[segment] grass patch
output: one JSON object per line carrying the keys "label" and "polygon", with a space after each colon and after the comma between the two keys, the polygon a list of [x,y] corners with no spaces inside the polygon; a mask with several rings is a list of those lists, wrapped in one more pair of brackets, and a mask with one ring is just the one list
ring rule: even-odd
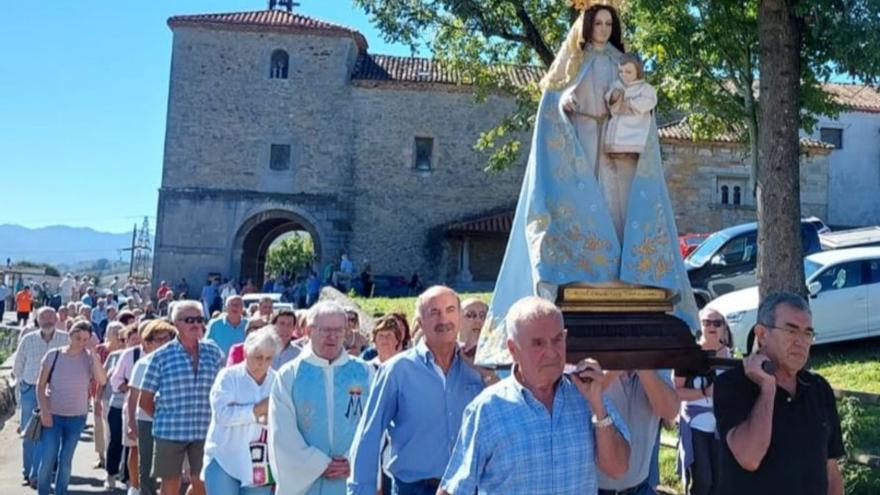
{"label": "grass patch", "polygon": [[678,476],[676,467],[678,454],[676,449],[663,447],[661,446],[659,454],[660,484],[665,487],[677,493],[681,492],[681,481]]}
{"label": "grass patch", "polygon": [[[406,314],[408,319],[411,321],[414,314],[416,297],[383,298],[381,297],[368,298],[358,296],[351,298],[362,309],[370,315],[385,314],[393,312],[402,312]],[[480,293],[464,293],[460,294],[463,299],[473,297],[477,297],[488,303],[491,297],[491,293],[486,292]]]}
{"label": "grass patch", "polygon": [[842,389],[876,394],[880,394],[880,338],[872,338],[813,347],[808,367],[819,374],[826,378],[835,389]]}

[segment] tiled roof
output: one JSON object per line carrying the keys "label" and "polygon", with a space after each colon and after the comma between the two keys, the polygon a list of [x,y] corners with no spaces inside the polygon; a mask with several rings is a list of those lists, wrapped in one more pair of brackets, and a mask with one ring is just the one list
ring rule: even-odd
{"label": "tiled roof", "polygon": [[[436,83],[441,84],[467,84],[460,72],[443,67],[442,63],[435,60],[423,58],[380,55],[362,54],[359,58],[354,68],[353,79],[362,80],[396,82]],[[537,83],[543,75],[543,69],[535,66],[499,65],[495,67],[507,78],[507,82],[517,85],[525,85],[532,82]]]}
{"label": "tiled roof", "polygon": [[368,45],[366,40],[360,32],[348,27],[311,18],[295,13],[278,10],[265,10],[261,11],[190,15],[175,16],[168,19],[168,25],[173,28],[179,26],[195,26],[247,30],[325,34],[337,34],[351,37],[355,40],[362,52],[366,51]]}
{"label": "tiled roof", "polygon": [[462,234],[472,234],[476,233],[487,234],[492,234],[496,233],[507,234],[510,232],[515,211],[508,211],[478,218],[468,221],[448,225],[445,229],[447,233]]}
{"label": "tiled roof", "polygon": [[833,95],[838,103],[848,108],[859,111],[876,113],[880,113],[880,91],[873,87],[865,85],[853,84],[828,83],[824,85],[825,91]]}
{"label": "tiled roof", "polygon": [[[169,26],[196,26],[226,29],[323,34],[348,36],[353,38],[362,52],[354,70],[353,78],[359,80],[418,83],[467,84],[457,71],[444,69],[439,62],[430,59],[366,54],[368,43],[363,35],[355,29],[280,10],[264,10],[260,11],[173,16],[168,21]],[[840,104],[853,110],[880,113],[880,91],[870,86],[854,84],[829,83],[824,85],[826,91],[832,94]],[[498,69],[508,78],[508,82],[518,85],[538,82],[545,72],[542,67],[521,65],[498,65]]]}
{"label": "tiled roof", "polygon": [[[693,131],[686,117],[676,121],[662,125],[658,129],[660,140],[693,141]],[[706,141],[716,143],[744,143],[746,140],[746,129],[737,126],[736,128],[714,136]],[[800,138],[800,145],[805,148],[822,149],[834,149],[833,145],[809,138]]]}

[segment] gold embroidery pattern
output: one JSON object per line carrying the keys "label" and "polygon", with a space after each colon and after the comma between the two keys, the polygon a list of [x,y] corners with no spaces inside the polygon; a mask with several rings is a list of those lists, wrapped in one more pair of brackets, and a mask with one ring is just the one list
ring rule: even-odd
{"label": "gold embroidery pattern", "polygon": [[314,418],[314,406],[310,403],[303,403],[299,409],[297,415],[297,419],[301,429],[305,431],[306,430],[311,430],[313,426]]}
{"label": "gold embroidery pattern", "polygon": [[670,238],[664,225],[662,205],[658,202],[654,206],[654,218],[644,224],[642,228],[644,236],[641,242],[632,247],[633,262],[628,265],[632,270],[638,273],[639,282],[646,283],[651,282],[658,286],[660,280],[673,270],[674,262],[671,258],[673,251],[666,248]]}
{"label": "gold embroidery pattern", "polygon": [[[543,262],[556,268],[576,269],[594,277],[599,275],[600,270],[607,270],[609,266],[618,264],[618,257],[613,254],[611,242],[602,239],[593,232],[585,233],[577,219],[574,205],[566,200],[547,204],[549,214],[531,214],[527,226],[527,233],[530,251]],[[595,224],[589,216],[586,223],[588,228]]]}
{"label": "gold embroidery pattern", "polygon": [[512,362],[506,346],[507,334],[505,326],[505,320],[489,313],[483,328],[479,342],[476,359],[477,363],[487,363],[491,364]]}

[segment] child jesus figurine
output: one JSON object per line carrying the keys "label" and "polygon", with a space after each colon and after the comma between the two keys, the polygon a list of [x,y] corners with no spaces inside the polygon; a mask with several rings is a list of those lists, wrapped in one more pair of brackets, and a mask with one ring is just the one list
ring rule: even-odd
{"label": "child jesus figurine", "polygon": [[613,156],[627,154],[638,155],[644,151],[652,123],[651,113],[658,103],[655,89],[644,80],[644,67],[642,61],[635,54],[623,54],[618,65],[619,79],[612,84],[605,97],[611,116],[607,123],[604,135],[606,152]]}

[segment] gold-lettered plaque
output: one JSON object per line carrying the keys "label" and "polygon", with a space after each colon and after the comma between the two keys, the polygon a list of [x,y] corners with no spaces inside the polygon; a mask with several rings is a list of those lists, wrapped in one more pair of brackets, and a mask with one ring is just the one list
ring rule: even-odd
{"label": "gold-lettered plaque", "polygon": [[659,288],[621,285],[609,287],[597,287],[581,285],[569,285],[561,288],[559,304],[563,310],[586,312],[671,312],[673,307],[667,291]]}

